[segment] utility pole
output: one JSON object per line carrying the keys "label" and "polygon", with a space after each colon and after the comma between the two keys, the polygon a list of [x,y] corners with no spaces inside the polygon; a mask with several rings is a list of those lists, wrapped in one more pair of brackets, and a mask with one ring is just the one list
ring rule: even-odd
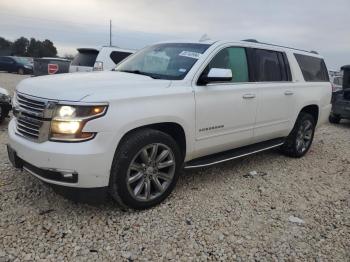
{"label": "utility pole", "polygon": [[109,29],[110,33],[109,31],[110,44],[108,45],[112,46],[112,20],[110,20],[110,31]]}

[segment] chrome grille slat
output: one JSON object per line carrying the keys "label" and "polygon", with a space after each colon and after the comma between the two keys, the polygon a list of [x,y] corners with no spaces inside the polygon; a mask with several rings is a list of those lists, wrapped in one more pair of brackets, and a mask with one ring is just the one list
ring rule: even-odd
{"label": "chrome grille slat", "polygon": [[41,112],[44,110],[42,109],[33,108],[33,107],[22,104],[21,103],[20,108],[22,108],[30,111]]}
{"label": "chrome grille slat", "polygon": [[20,135],[27,138],[35,141],[40,142],[47,140],[47,135],[49,128],[49,122],[45,118],[45,114],[47,106],[49,101],[42,99],[18,93],[17,92],[16,99],[17,107],[20,113],[16,115],[16,132]]}
{"label": "chrome grille slat", "polygon": [[38,133],[31,132],[24,129],[17,125],[17,131],[19,131],[23,136],[23,132],[24,134],[28,134],[33,137],[38,138]]}
{"label": "chrome grille slat", "polygon": [[45,106],[40,105],[27,101],[23,100],[18,98],[18,102],[29,107],[32,107],[38,110],[43,110]]}
{"label": "chrome grille slat", "polygon": [[39,135],[39,130],[34,128],[30,127],[24,125],[19,122],[17,122],[18,127],[22,128],[20,129],[25,129],[25,130],[27,129],[32,130],[30,131],[37,133],[35,134]]}
{"label": "chrome grille slat", "polygon": [[40,122],[38,123],[29,122],[29,121],[23,119],[23,117],[21,117],[21,118],[17,120],[20,124],[28,125],[33,127],[34,128],[39,129],[41,124]]}
{"label": "chrome grille slat", "polygon": [[29,98],[19,94],[17,94],[17,99],[20,100],[25,101],[29,103],[36,104],[34,105],[41,106],[43,108],[44,108],[46,103],[45,102],[40,100],[36,100],[33,98]]}

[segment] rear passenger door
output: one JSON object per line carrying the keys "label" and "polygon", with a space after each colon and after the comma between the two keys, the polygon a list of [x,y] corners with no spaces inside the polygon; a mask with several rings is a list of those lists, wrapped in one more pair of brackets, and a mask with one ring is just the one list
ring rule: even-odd
{"label": "rear passenger door", "polygon": [[249,51],[249,56],[250,62],[253,66],[253,77],[258,89],[258,96],[256,120],[254,131],[254,142],[259,142],[281,137],[287,136],[290,130],[295,102],[294,87],[293,87],[291,74],[287,57],[285,53],[271,50],[250,48]]}

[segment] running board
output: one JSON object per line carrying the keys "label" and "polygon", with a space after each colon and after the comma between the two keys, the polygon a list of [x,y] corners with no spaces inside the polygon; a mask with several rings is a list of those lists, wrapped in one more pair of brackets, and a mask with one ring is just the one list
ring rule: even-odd
{"label": "running board", "polygon": [[185,163],[185,169],[204,167],[213,165],[228,161],[246,156],[257,153],[274,148],[280,146],[284,144],[285,138],[279,138],[255,144],[234,149],[198,158]]}

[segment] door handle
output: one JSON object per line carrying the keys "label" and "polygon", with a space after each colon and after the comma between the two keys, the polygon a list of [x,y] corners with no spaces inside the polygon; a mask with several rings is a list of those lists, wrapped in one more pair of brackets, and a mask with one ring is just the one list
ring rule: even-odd
{"label": "door handle", "polygon": [[244,94],[243,97],[243,99],[252,99],[256,97],[256,95],[254,94]]}
{"label": "door handle", "polygon": [[287,90],[287,92],[286,90],[284,94],[287,96],[292,95],[295,93],[293,91]]}

